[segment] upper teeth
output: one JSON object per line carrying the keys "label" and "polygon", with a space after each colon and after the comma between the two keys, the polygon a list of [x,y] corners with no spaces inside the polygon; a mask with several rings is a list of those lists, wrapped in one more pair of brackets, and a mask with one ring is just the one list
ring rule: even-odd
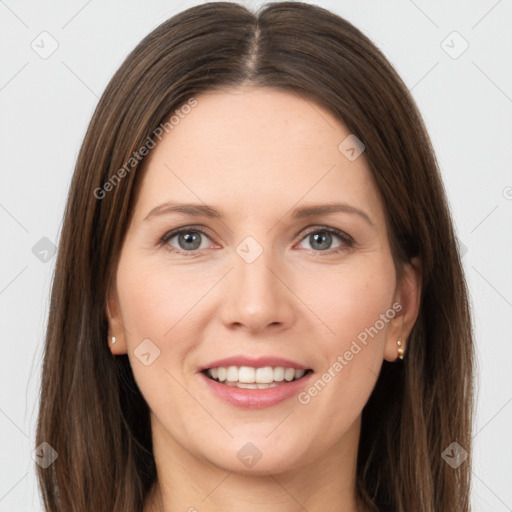
{"label": "upper teeth", "polygon": [[239,367],[235,366],[228,367],[221,367],[208,369],[207,374],[212,378],[217,379],[221,382],[226,381],[246,383],[272,383],[273,381],[280,382],[284,380],[289,381],[300,378],[304,375],[305,370],[299,369],[279,367],[268,367],[256,368],[244,366]]}

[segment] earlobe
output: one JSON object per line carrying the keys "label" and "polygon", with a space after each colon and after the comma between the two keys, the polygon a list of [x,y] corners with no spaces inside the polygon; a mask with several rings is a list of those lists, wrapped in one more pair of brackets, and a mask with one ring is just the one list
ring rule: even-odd
{"label": "earlobe", "polygon": [[396,343],[398,346],[397,353],[398,351],[398,359],[403,359],[404,357],[404,348],[402,345],[402,336],[399,337]]}
{"label": "earlobe", "polygon": [[[387,334],[386,344],[384,354],[384,359],[388,361],[402,360],[407,352],[408,339],[419,314],[421,298],[421,288],[422,284],[421,277],[421,261],[417,258],[413,258],[410,263],[404,265],[402,268],[401,276],[397,286],[395,297],[395,304],[399,304],[399,309],[398,313],[390,323]],[[398,307],[393,309],[398,311]]]}
{"label": "earlobe", "polygon": [[392,333],[388,332],[384,353],[384,360],[391,362],[404,359],[407,346],[407,339],[403,336],[399,336],[397,337],[394,333],[397,329],[393,328]]}
{"label": "earlobe", "polygon": [[107,342],[111,352],[115,355],[125,354],[127,350],[125,332],[124,326],[120,312],[119,304],[115,292],[112,292],[108,295],[106,307],[106,312],[108,323],[108,333]]}

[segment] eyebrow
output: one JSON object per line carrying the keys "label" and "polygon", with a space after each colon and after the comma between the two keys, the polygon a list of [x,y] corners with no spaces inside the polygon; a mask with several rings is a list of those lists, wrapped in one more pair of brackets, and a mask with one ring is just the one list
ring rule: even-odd
{"label": "eyebrow", "polygon": [[[185,203],[179,203],[170,201],[153,208],[144,219],[144,221],[148,220],[153,217],[177,212],[196,217],[222,218],[222,214],[217,210],[205,204]],[[340,212],[358,215],[366,221],[371,227],[376,227],[368,214],[362,210],[344,203],[329,203],[326,204],[306,206],[295,209],[292,213],[292,218],[297,219],[302,219],[310,217]]]}

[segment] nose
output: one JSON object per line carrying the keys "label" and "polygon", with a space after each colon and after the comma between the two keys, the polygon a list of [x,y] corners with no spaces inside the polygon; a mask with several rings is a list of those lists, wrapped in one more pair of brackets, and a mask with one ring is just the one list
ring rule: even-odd
{"label": "nose", "polygon": [[226,277],[224,285],[221,316],[224,324],[229,328],[244,329],[252,333],[260,333],[269,329],[274,332],[287,329],[292,325],[298,313],[299,301],[294,294],[289,283],[291,279],[290,274],[273,254],[271,250],[265,248],[253,262],[250,258],[245,258],[243,252],[233,254],[233,268]]}

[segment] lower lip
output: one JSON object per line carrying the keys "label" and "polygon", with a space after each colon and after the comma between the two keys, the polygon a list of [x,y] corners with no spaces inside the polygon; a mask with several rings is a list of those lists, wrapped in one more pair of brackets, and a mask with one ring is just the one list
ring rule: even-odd
{"label": "lower lip", "polygon": [[200,372],[200,377],[203,378],[210,389],[217,397],[234,406],[242,408],[255,409],[259,409],[273,406],[299,393],[309,382],[314,372],[311,372],[296,381],[289,382],[275,387],[263,389],[247,389],[230,386],[220,383],[207,377],[204,373]]}

